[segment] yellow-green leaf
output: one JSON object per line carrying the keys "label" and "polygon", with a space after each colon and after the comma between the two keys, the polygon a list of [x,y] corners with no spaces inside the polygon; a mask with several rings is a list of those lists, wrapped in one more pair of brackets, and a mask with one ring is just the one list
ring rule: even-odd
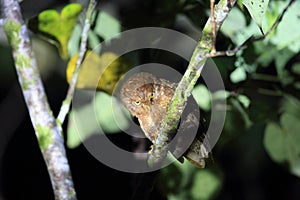
{"label": "yellow-green leaf", "polygon": [[[104,91],[109,94],[113,94],[112,93],[116,84],[120,79],[124,73],[128,71],[131,66],[131,62],[125,58],[119,57],[115,54],[111,52],[104,53],[100,56],[92,51],[88,51],[81,66],[78,78],[76,87],[84,89],[96,89]],[[67,80],[69,84],[75,67],[78,54],[77,54],[69,61],[67,69]]]}
{"label": "yellow-green leaf", "polygon": [[42,12],[36,18],[29,20],[29,28],[35,32],[39,33],[45,37],[49,41],[57,45],[59,49],[61,57],[64,59],[68,59],[68,42],[69,40],[76,22],[79,15],[82,10],[82,5],[75,3],[71,3],[73,4],[69,4],[62,9],[61,13],[59,13],[55,10],[46,10]]}

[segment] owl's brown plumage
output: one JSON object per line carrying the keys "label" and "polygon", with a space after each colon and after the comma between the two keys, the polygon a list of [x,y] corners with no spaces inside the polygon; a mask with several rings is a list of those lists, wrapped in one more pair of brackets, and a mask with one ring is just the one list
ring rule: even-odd
{"label": "owl's brown plumage", "polygon": [[147,137],[153,142],[155,140],[159,130],[160,124],[166,114],[167,108],[172,98],[177,84],[170,82],[166,80],[157,78],[151,74],[146,72],[142,72],[134,75],[127,80],[124,84],[121,89],[121,99],[126,107],[130,112],[133,115],[138,118],[140,125],[144,132]]}
{"label": "owl's brown plumage", "polygon": [[[145,134],[147,138],[151,140],[152,143],[154,143],[156,139],[159,132],[160,125],[164,118],[175,91],[177,83],[173,83],[164,79],[158,78],[149,73],[143,72],[133,75],[121,86],[120,96],[123,103],[133,116],[137,117],[141,127]],[[204,162],[203,155],[199,156],[202,153],[198,147],[198,146],[203,144],[199,140],[195,140],[191,146],[189,151],[185,154],[188,159],[194,164],[200,167],[204,167]]]}

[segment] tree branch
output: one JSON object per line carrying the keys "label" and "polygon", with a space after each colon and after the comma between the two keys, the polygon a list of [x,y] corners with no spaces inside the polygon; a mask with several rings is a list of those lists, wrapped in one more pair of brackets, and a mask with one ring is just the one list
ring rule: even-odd
{"label": "tree branch", "polygon": [[[206,55],[212,51],[214,39],[211,33],[212,33],[215,25],[216,32],[217,32],[228,15],[229,12],[233,6],[236,2],[236,0],[220,0],[218,4],[215,6],[214,15],[215,19],[214,20],[211,19],[212,16],[209,18],[202,32],[202,37],[194,51],[188,67],[184,75],[178,85],[174,94],[171,105],[169,107],[165,118],[161,125],[160,133],[159,133],[152,150],[149,155],[148,162],[150,165],[159,164],[166,157],[168,150],[168,144],[171,139],[176,131],[178,122],[183,111],[185,107],[187,99],[190,95],[199,77],[203,67],[206,61]],[[212,24],[213,20],[215,23],[216,24]]]}
{"label": "tree branch", "polygon": [[76,86],[77,80],[79,74],[80,68],[81,62],[82,64],[87,49],[87,45],[88,31],[90,29],[92,17],[94,11],[97,4],[96,0],[91,0],[87,9],[86,14],[84,25],[83,29],[82,30],[80,48],[74,71],[70,82],[68,92],[67,90],[67,95],[64,101],[63,102],[59,113],[57,119],[61,124],[63,123],[67,114],[69,113],[70,107],[73,97]]}
{"label": "tree branch", "polygon": [[248,39],[241,45],[231,50],[211,52],[204,57],[209,58],[221,56],[231,56],[235,55],[238,51],[245,49],[250,44],[254,43],[254,42],[263,40],[276,28],[283,18],[288,9],[295,1],[296,0],[290,0],[290,1],[275,21],[271,27],[264,35],[255,37],[256,36],[252,36]]}
{"label": "tree branch", "polygon": [[76,199],[76,196],[70,170],[67,159],[60,124],[57,123],[50,109],[40,76],[37,66],[35,57],[30,44],[30,39],[28,34],[28,30],[22,18],[19,3],[15,0],[2,0],[2,9],[5,20],[4,25],[4,30],[12,48],[15,65],[19,81],[35,132],[41,151],[47,166],[55,196],[55,199]]}

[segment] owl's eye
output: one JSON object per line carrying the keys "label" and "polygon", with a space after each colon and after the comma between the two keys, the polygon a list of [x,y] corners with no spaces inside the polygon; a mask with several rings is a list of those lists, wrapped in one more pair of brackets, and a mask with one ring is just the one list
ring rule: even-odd
{"label": "owl's eye", "polygon": [[140,105],[141,103],[141,101],[135,101],[134,104],[136,105]]}
{"label": "owl's eye", "polygon": [[153,99],[155,95],[153,91],[150,96],[151,99]]}

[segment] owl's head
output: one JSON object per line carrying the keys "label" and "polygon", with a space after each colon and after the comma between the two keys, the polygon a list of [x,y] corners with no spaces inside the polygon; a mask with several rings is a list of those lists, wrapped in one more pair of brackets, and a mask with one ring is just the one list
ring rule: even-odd
{"label": "owl's head", "polygon": [[122,85],[120,93],[121,99],[124,104],[131,114],[139,118],[139,117],[143,115],[150,110],[150,106],[153,102],[154,92],[154,86],[156,79],[152,74],[144,72],[141,72],[136,74],[132,76]]}

